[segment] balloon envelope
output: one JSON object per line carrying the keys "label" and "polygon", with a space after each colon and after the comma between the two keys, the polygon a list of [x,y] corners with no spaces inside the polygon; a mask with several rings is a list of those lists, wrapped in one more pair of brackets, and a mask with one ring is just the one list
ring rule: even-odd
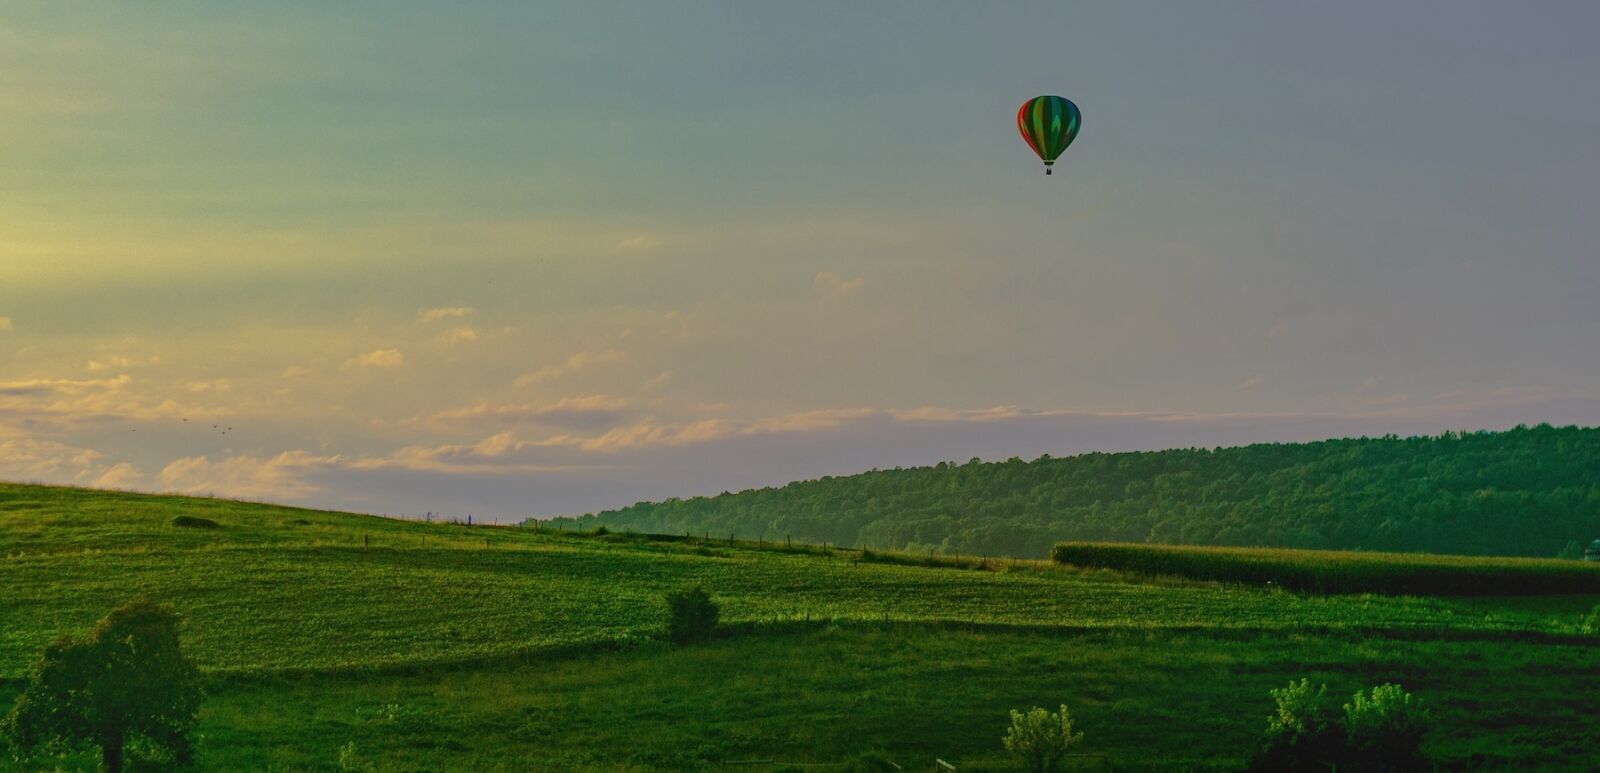
{"label": "balloon envelope", "polygon": [[1047,173],[1057,158],[1074,140],[1081,126],[1081,114],[1077,106],[1069,100],[1057,96],[1047,95],[1033,98],[1024,102],[1018,110],[1017,119],[1018,129],[1024,140],[1045,164]]}

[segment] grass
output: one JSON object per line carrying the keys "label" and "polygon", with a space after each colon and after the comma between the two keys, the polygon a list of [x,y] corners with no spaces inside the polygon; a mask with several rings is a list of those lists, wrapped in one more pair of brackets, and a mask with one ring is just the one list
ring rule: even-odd
{"label": "grass", "polygon": [[[1003,561],[621,534],[592,535],[418,523],[245,503],[0,484],[0,701],[8,702],[42,646],[60,634],[86,631],[105,611],[137,594],[172,604],[184,618],[184,646],[213,681],[201,724],[201,770],[334,770],[347,743],[381,770],[687,770],[734,758],[831,763],[879,747],[912,769],[928,769],[933,755],[1002,770],[998,743],[1008,709],[1069,704],[1089,735],[1081,765],[1134,769],[1228,768],[1242,756],[1272,707],[1265,690],[1304,675],[1342,692],[1392,679],[1439,705],[1448,729],[1435,751],[1453,765],[1521,761],[1580,770],[1577,741],[1600,734],[1600,638],[1582,632],[1595,596],[1489,597],[1324,596],[1199,582],[1146,582],[1119,572],[1065,568],[1048,561]],[[703,583],[723,605],[724,639],[678,650],[655,639],[665,624],[664,592]],[[216,528],[174,527],[179,516],[210,519]],[[65,770],[88,769],[87,757],[49,761]]]}
{"label": "grass", "polygon": [[1102,756],[1075,760],[1074,770],[1231,769],[1255,740],[1273,707],[1266,691],[1302,674],[1343,697],[1366,685],[1394,679],[1430,701],[1440,713],[1443,729],[1429,750],[1449,768],[1586,770],[1600,723],[1593,696],[1600,688],[1593,649],[1519,642],[1424,642],[1357,636],[1236,637],[1197,632],[970,632],[862,624],[795,633],[734,637],[691,648],[653,646],[508,666],[392,674],[235,678],[214,685],[201,717],[200,768],[210,770],[334,771],[339,748],[349,743],[385,771],[695,770],[727,759],[829,764],[878,748],[909,770],[931,770],[934,757],[956,762],[964,770],[1010,770],[998,744],[1010,708],[1067,703],[1086,734],[1082,752]]}
{"label": "grass", "polygon": [[1553,559],[1505,558],[1263,548],[1231,548],[1083,542],[1061,542],[1052,551],[1052,559],[1060,564],[1211,581],[1265,584],[1314,593],[1366,593],[1451,596],[1506,595],[1600,594],[1600,563]]}

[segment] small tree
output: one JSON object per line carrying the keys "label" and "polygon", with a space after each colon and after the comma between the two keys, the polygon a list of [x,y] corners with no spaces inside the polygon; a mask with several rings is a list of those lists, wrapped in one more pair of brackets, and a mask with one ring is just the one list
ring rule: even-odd
{"label": "small tree", "polygon": [[1427,763],[1420,750],[1420,742],[1431,726],[1431,719],[1415,698],[1396,685],[1388,684],[1373,688],[1369,696],[1357,691],[1351,704],[1344,704],[1342,714],[1328,697],[1325,684],[1313,690],[1307,679],[1270,692],[1277,705],[1277,712],[1269,718],[1262,745],[1246,766],[1249,771],[1288,773],[1311,771],[1398,771],[1426,769]]}
{"label": "small tree", "polygon": [[1386,684],[1372,688],[1370,696],[1359,691],[1354,694],[1352,702],[1344,705],[1350,768],[1357,770],[1426,770],[1429,764],[1421,752],[1421,742],[1432,727],[1432,717],[1416,698],[1398,685]]}
{"label": "small tree", "polygon": [[1342,754],[1345,739],[1336,708],[1327,695],[1325,684],[1313,689],[1306,678],[1298,682],[1290,681],[1287,687],[1268,691],[1276,705],[1276,712],[1269,717],[1262,747],[1249,769],[1261,771],[1329,771]]}
{"label": "small tree", "polygon": [[97,624],[85,641],[66,636],[45,648],[30,681],[3,723],[3,730],[20,751],[29,753],[99,747],[106,773],[121,773],[125,747],[134,742],[168,762],[186,763],[192,753],[188,737],[202,697],[198,669],[180,652],[177,617],[170,608],[138,599],[112,611]]}
{"label": "small tree", "polygon": [[1083,733],[1073,734],[1071,720],[1067,706],[1061,705],[1058,714],[1049,712],[1043,708],[1035,707],[1025,714],[1015,710],[1010,711],[1011,726],[1002,740],[1005,749],[1021,759],[1024,765],[1030,773],[1046,773],[1057,770],[1069,747],[1082,739]]}
{"label": "small tree", "polygon": [[683,644],[708,638],[716,626],[720,613],[719,608],[702,586],[697,585],[690,588],[667,593],[665,599],[669,609],[668,633],[673,642]]}

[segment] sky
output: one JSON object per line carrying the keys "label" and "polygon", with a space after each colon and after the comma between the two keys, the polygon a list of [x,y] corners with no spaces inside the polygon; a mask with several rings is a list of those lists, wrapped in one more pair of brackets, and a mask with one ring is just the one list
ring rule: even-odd
{"label": "sky", "polygon": [[[61,3],[0,0],[0,479],[216,495],[392,514],[441,513],[507,521],[937,461],[1509,427],[1519,423],[1600,424],[1600,192],[1594,3],[1374,2],[1040,2]],[[1084,128],[1048,178],[1015,131],[1016,106],[1036,94],[1061,94],[1081,106]]]}

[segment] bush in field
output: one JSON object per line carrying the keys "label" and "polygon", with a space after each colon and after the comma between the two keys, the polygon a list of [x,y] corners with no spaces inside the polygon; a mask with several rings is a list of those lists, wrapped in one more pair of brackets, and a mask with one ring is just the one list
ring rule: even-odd
{"label": "bush in field", "polygon": [[1415,697],[1397,685],[1387,684],[1372,689],[1370,693],[1357,692],[1341,712],[1328,696],[1325,684],[1313,689],[1307,679],[1270,692],[1276,704],[1276,713],[1269,718],[1262,744],[1247,765],[1247,771],[1296,773],[1311,771],[1405,771],[1426,769],[1428,765],[1419,748],[1422,740],[1432,726],[1432,719]]}
{"label": "bush in field", "polygon": [[669,611],[668,634],[672,641],[683,644],[708,638],[716,626],[720,612],[719,608],[702,586],[697,585],[687,589],[668,593],[665,598]]}
{"label": "bush in field", "polygon": [[376,765],[361,754],[352,740],[339,748],[338,769],[342,773],[375,773],[377,769]]}
{"label": "bush in field", "polygon": [[1002,741],[1005,749],[1019,758],[1030,773],[1045,773],[1059,769],[1060,762],[1071,745],[1081,740],[1083,733],[1072,734],[1072,721],[1067,706],[1061,705],[1058,713],[1052,713],[1043,708],[1035,707],[1025,714],[1016,710],[1010,711],[1011,725]]}
{"label": "bush in field", "polygon": [[121,773],[126,749],[159,763],[186,764],[192,752],[188,737],[202,698],[199,672],[180,650],[177,617],[170,608],[137,600],[112,611],[98,623],[86,640],[63,638],[45,648],[33,675],[3,724],[5,733],[21,753],[58,752],[97,746],[106,773]]}
{"label": "bush in field", "polygon": [[1591,635],[1600,635],[1600,605],[1596,605],[1591,611],[1584,620],[1582,624],[1582,632]]}
{"label": "bush in field", "polygon": [[178,515],[169,520],[169,525],[174,527],[185,528],[215,529],[220,528],[220,524],[214,520],[202,517],[186,515]]}
{"label": "bush in field", "polygon": [[1421,742],[1433,726],[1431,716],[1414,696],[1395,684],[1386,684],[1372,688],[1370,696],[1358,691],[1344,708],[1348,745],[1348,764],[1341,768],[1351,770],[1424,770],[1429,766],[1421,751]]}
{"label": "bush in field", "polygon": [[1313,690],[1307,678],[1297,682],[1291,681],[1287,687],[1269,691],[1276,704],[1276,712],[1269,719],[1262,746],[1248,769],[1254,771],[1328,771],[1340,756],[1344,741],[1344,733],[1335,707],[1328,697],[1325,684]]}

